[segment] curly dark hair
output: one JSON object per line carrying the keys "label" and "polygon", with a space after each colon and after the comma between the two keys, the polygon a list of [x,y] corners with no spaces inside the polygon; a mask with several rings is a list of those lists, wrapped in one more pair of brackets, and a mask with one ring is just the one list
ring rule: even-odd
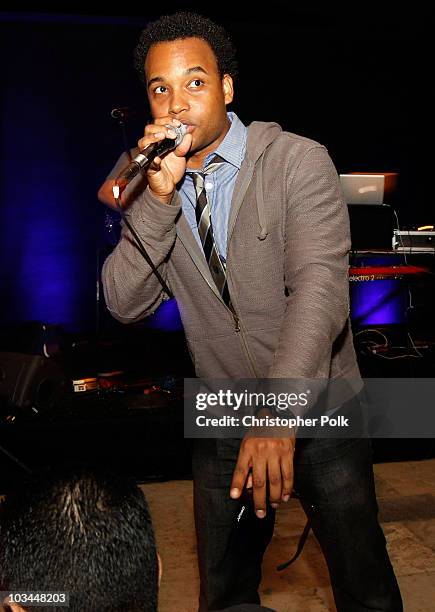
{"label": "curly dark hair", "polygon": [[235,58],[236,49],[223,27],[216,24],[208,18],[196,13],[184,11],[169,15],[162,16],[157,20],[148,24],[141,34],[134,52],[134,65],[141,81],[145,83],[144,74],[144,68],[146,57],[151,46],[160,42],[166,42],[193,37],[202,39],[209,44],[216,58],[220,75],[228,74],[235,79],[237,75],[237,62]]}

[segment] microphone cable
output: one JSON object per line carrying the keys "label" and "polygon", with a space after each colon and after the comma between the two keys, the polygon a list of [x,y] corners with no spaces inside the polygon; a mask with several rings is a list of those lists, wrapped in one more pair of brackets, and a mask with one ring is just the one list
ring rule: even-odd
{"label": "microphone cable", "polygon": [[[166,282],[161,275],[148,253],[142,241],[133,226],[128,219],[122,207],[120,197],[121,193],[118,189],[119,196],[114,198],[117,209],[123,221],[130,232],[139,251],[147,263],[158,280],[170,300],[174,297]],[[117,185],[116,180],[114,185]]]}

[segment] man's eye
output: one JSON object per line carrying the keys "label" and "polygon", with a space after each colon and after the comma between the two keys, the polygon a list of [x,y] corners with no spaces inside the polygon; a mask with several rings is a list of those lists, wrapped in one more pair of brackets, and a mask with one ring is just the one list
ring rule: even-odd
{"label": "man's eye", "polygon": [[200,87],[204,83],[203,81],[199,79],[194,79],[190,84],[191,87],[196,88]]}
{"label": "man's eye", "polygon": [[155,88],[154,92],[158,94],[167,92],[166,91],[166,87],[162,86],[159,86]]}

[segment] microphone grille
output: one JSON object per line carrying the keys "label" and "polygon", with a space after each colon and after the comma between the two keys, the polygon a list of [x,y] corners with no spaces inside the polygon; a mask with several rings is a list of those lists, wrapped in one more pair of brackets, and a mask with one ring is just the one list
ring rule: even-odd
{"label": "microphone grille", "polygon": [[175,141],[175,147],[179,145],[187,131],[187,127],[183,124],[179,126],[175,126],[171,124],[166,124],[166,126],[174,131],[175,131],[176,135],[177,135]]}

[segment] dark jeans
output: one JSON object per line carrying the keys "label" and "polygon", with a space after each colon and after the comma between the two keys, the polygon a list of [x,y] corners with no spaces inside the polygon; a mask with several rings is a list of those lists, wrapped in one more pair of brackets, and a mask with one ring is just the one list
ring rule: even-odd
{"label": "dark jeans", "polygon": [[[294,461],[295,480],[294,485],[306,513],[311,518],[313,530],[320,544],[327,562],[338,612],[359,612],[366,611],[401,612],[403,608],[397,583],[385,546],[385,539],[377,518],[377,505],[375,496],[370,441],[366,439],[298,439]],[[195,440],[193,462],[195,514],[201,584],[200,595],[200,612],[216,610],[241,603],[259,603],[258,587],[261,579],[261,564],[264,552],[272,536],[275,514],[269,506],[265,519],[257,519],[250,505],[237,521],[243,502],[229,498],[229,488],[241,440]]]}

